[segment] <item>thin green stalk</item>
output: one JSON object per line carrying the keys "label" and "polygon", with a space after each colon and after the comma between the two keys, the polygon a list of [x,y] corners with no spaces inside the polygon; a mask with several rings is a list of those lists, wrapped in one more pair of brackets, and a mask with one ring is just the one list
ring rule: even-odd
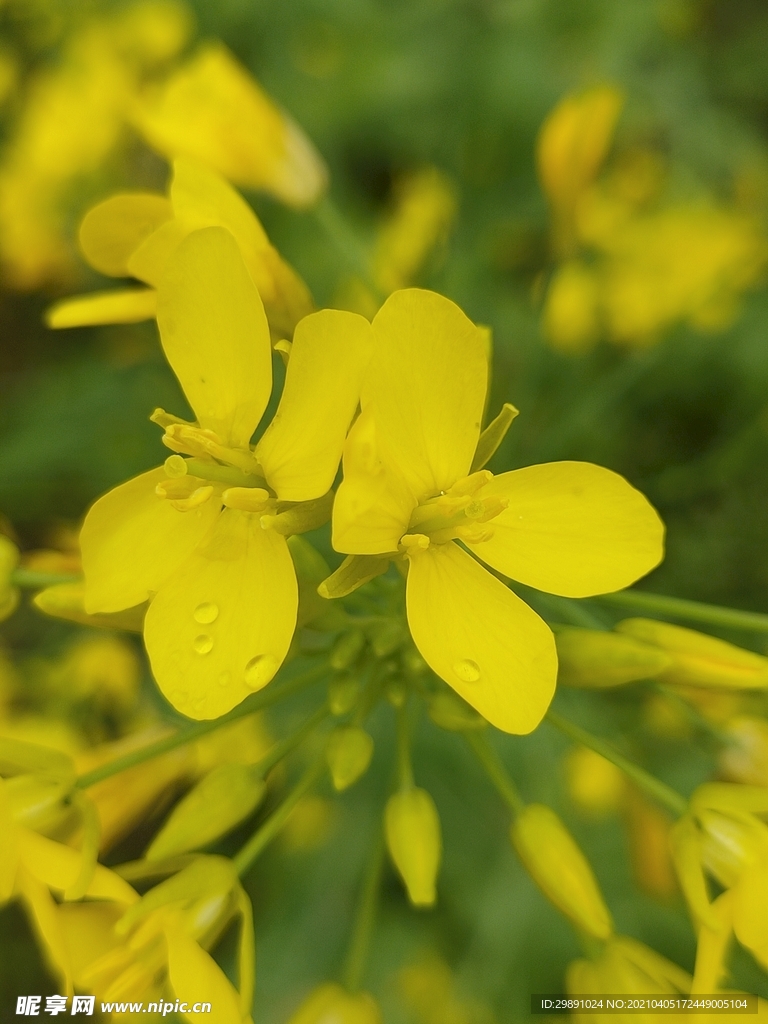
{"label": "thin green stalk", "polygon": [[365,283],[380,300],[384,297],[371,276],[369,255],[345,217],[327,194],[313,209],[315,217],[329,239],[350,267]]}
{"label": "thin green stalk", "polygon": [[497,752],[491,745],[485,733],[475,730],[469,730],[463,733],[465,740],[475,755],[497,791],[514,815],[519,814],[524,809],[525,805]]}
{"label": "thin green stalk", "polygon": [[677,816],[683,815],[687,809],[687,801],[682,795],[632,761],[622,755],[609,743],[601,738],[595,736],[554,712],[549,710],[546,717],[550,724],[576,742],[593,750],[604,757],[618,767],[642,790]]}
{"label": "thin green stalk", "polygon": [[356,910],[352,936],[346,958],[343,974],[343,984],[349,992],[356,992],[360,987],[367,958],[376,915],[380,885],[384,863],[385,846],[383,829],[379,828],[370,853]]}
{"label": "thin green stalk", "polygon": [[260,772],[265,775],[277,764],[300,745],[314,730],[320,724],[331,714],[327,702],[317,709],[296,731],[274,745],[256,765]]}
{"label": "thin green stalk", "polygon": [[414,788],[414,781],[411,758],[410,727],[407,711],[407,699],[403,704],[396,708],[397,767],[397,782],[399,790],[408,790]]}
{"label": "thin green stalk", "polygon": [[28,589],[39,589],[63,583],[75,582],[83,579],[81,574],[47,572],[23,568],[18,568],[10,574],[10,583],[15,586]]}
{"label": "thin green stalk", "polygon": [[601,595],[593,599],[615,606],[630,608],[642,612],[654,612],[675,618],[699,622],[747,631],[768,633],[768,615],[713,605],[695,601],[641,591],[626,590],[614,593]]}
{"label": "thin green stalk", "polygon": [[325,749],[321,754],[312,761],[293,789],[267,820],[254,834],[233,859],[238,874],[242,876],[250,867],[267,846],[278,834],[285,824],[298,803],[320,777],[325,769]]}
{"label": "thin green stalk", "polygon": [[248,698],[227,714],[219,718],[201,722],[185,727],[170,735],[87,772],[77,779],[75,785],[82,790],[108,778],[193,741],[240,718],[254,713],[280,701],[320,678],[328,671],[324,665],[313,669],[280,686],[270,687]]}
{"label": "thin green stalk", "polygon": [[719,728],[703,715],[691,704],[671,688],[656,681],[652,681],[650,687],[680,709],[692,725],[713,738],[719,743],[725,745],[734,745],[734,738]]}

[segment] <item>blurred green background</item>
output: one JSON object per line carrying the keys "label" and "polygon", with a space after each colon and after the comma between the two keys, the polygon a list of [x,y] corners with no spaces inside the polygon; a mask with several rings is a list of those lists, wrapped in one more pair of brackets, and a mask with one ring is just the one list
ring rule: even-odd
{"label": "blurred green background", "polygon": [[[197,38],[220,37],[307,132],[330,166],[332,197],[367,245],[389,207],[397,175],[427,164],[439,167],[457,186],[459,215],[441,258],[430,265],[418,282],[452,297],[475,321],[492,326],[495,353],[491,415],[507,400],[521,411],[493,465],[496,471],[536,462],[572,458],[596,461],[622,473],[654,502],[668,526],[668,558],[642,585],[659,592],[758,610],[768,609],[768,290],[755,287],[731,328],[710,335],[676,324],[652,347],[631,352],[602,343],[582,358],[559,354],[541,342],[538,280],[547,272],[548,211],[535,174],[535,137],[546,114],[566,92],[591,84],[617,83],[628,96],[618,135],[652,144],[673,167],[683,192],[701,187],[726,202],[745,170],[756,176],[757,217],[768,204],[768,11],[761,0],[247,0],[196,0]],[[46,304],[73,289],[60,285],[23,292],[4,287],[0,295],[0,505],[24,549],[44,546],[57,524],[75,523],[95,496],[164,457],[158,431],[146,417],[158,405],[184,415],[184,400],[160,353],[154,324],[52,332],[41,324]],[[530,992],[562,991],[564,966],[579,953],[575,938],[518,866],[507,839],[505,813],[457,739],[424,727],[416,753],[416,778],[434,794],[443,822],[446,852],[438,908],[430,913],[411,911],[393,875],[388,880],[367,978],[392,1023],[432,1020],[409,1011],[397,985],[397,971],[432,949],[450,966],[465,1001],[466,1022],[526,1019]],[[257,1021],[283,1022],[305,989],[337,971],[368,836],[389,778],[389,709],[380,709],[371,731],[380,741],[371,773],[337,804],[325,843],[309,851],[272,850],[251,878],[259,947]],[[591,858],[620,930],[641,939],[690,970],[695,940],[680,899],[654,900],[631,878],[624,829],[614,820],[594,824],[575,816],[563,794],[560,738],[546,727],[503,748],[525,798],[547,800],[560,810]],[[3,139],[11,138],[28,74],[54,58],[82,20],[120,5],[59,0],[0,3],[2,46],[15,54],[20,81],[4,108]],[[308,282],[318,305],[331,303],[345,266],[311,213],[293,212],[262,196],[249,195],[272,240]],[[23,917],[13,906],[1,912],[4,1001],[20,992],[51,992]],[[88,203],[127,181],[162,187],[166,171],[160,161],[129,150],[100,176],[80,183],[71,200],[71,231]],[[713,766],[709,751],[639,732],[645,757],[686,791]],[[4,627],[5,643],[19,658],[34,650],[55,651],[75,627],[45,622],[26,609]],[[595,732],[616,733],[638,721],[640,705],[630,696],[607,707],[599,699],[578,705]],[[768,985],[745,953],[738,964],[740,983],[768,996]],[[78,292],[97,281],[83,268]]]}

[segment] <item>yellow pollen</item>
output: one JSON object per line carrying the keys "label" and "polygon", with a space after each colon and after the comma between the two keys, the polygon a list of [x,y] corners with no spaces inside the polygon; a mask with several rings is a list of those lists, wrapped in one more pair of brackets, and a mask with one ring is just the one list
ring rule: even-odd
{"label": "yellow pollen", "polygon": [[430,545],[430,538],[424,534],[415,533],[417,534],[406,534],[401,537],[400,544],[405,550],[406,554],[420,550],[426,550]]}

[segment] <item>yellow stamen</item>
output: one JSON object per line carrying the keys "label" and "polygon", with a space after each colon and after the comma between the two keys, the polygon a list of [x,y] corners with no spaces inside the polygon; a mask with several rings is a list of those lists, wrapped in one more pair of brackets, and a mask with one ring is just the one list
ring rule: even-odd
{"label": "yellow stamen", "polygon": [[189,511],[199,507],[209,500],[213,493],[213,487],[209,485],[199,487],[187,498],[180,500],[172,500],[173,507],[180,511]]}
{"label": "yellow stamen", "polygon": [[248,512],[264,512],[268,507],[271,500],[268,491],[262,488],[233,487],[225,490],[222,496],[223,503],[228,507]]}

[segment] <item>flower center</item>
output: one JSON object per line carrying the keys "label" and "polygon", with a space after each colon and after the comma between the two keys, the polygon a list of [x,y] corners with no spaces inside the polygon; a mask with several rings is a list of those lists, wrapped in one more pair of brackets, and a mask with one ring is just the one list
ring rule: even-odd
{"label": "flower center", "polygon": [[406,553],[424,550],[432,544],[442,544],[456,539],[475,544],[489,540],[494,534],[493,526],[486,525],[508,506],[508,499],[492,494],[482,496],[481,491],[493,478],[493,474],[485,470],[481,470],[457,481],[448,491],[425,500],[414,509],[408,525],[408,532],[400,539],[400,548]]}

